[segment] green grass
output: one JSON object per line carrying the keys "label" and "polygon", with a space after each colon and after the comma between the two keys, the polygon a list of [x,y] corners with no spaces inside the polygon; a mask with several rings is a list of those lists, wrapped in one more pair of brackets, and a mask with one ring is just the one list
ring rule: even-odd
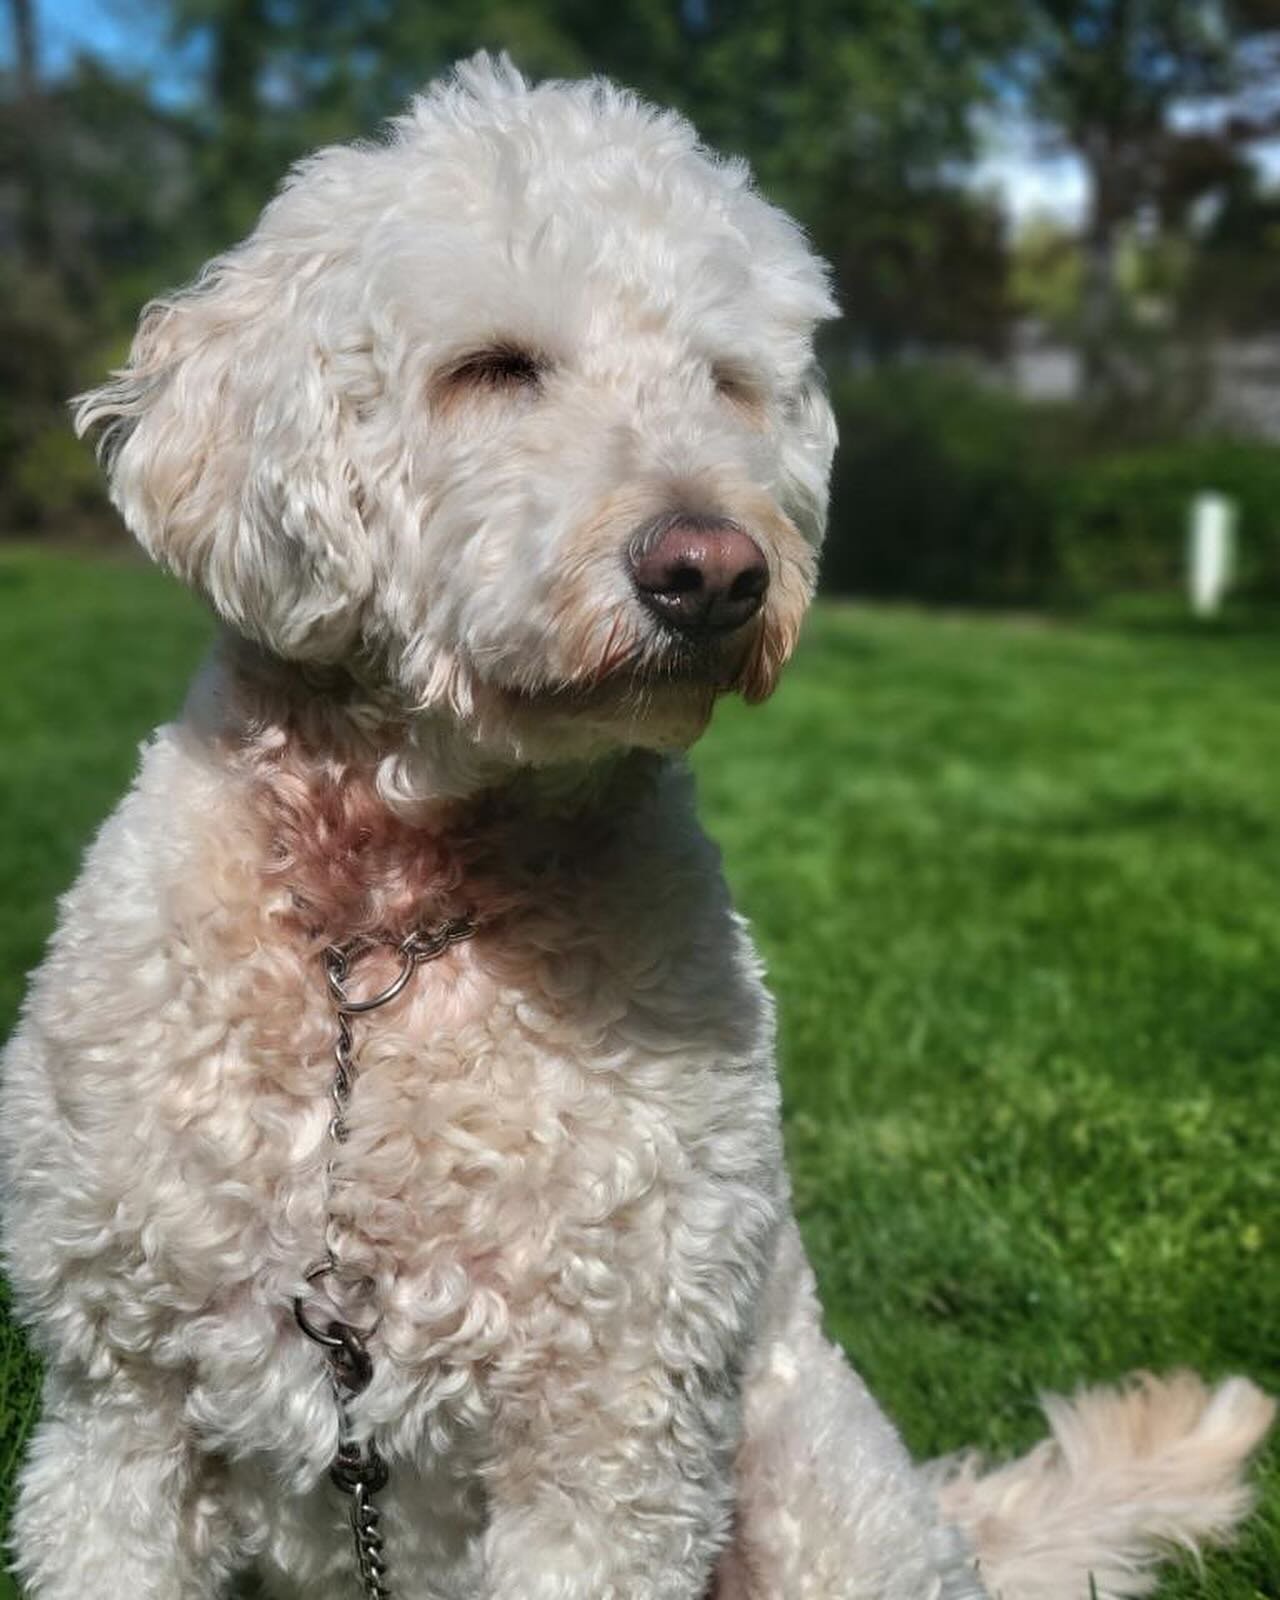
{"label": "green grass", "polygon": [[5,676],[0,698],[0,970],[0,1035],[6,1033],[21,995],[24,975],[37,961],[53,923],[56,896],[71,884],[83,846],[132,778],[139,740],[180,707],[189,677],[207,645],[211,629],[198,605],[155,571],[130,558],[89,561],[25,550],[0,549],[0,658]]}
{"label": "green grass", "polygon": [[[1035,1391],[1187,1362],[1212,1375],[1238,1369],[1280,1389],[1280,1186],[1275,1109],[1280,1091],[1280,628],[1190,630],[1145,612],[1094,630],[824,607],[775,702],[759,712],[726,705],[696,759],[706,813],[767,957],[781,1008],[788,1139],[798,1203],[836,1331],[921,1454],[975,1443],[999,1452],[1036,1437]],[[1,820],[0,998],[6,1023],[84,841],[128,778],[138,738],[175,707],[208,631],[195,607],[156,575],[135,567],[20,553],[0,556],[0,639],[9,678],[0,708]],[[1171,1578],[1165,1600],[1271,1600],[1280,1595],[1280,1456],[1263,1466],[1264,1508],[1236,1550]],[[12,1335],[0,1343],[7,1469],[31,1411],[30,1372]]]}

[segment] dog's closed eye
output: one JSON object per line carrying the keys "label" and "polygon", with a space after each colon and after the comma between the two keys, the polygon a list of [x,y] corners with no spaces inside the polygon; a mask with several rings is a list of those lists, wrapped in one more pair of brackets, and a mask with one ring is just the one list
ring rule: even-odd
{"label": "dog's closed eye", "polygon": [[459,399],[469,394],[535,394],[540,388],[551,363],[541,354],[512,344],[500,344],[469,352],[453,363],[439,375],[435,387],[438,397],[446,401]]}
{"label": "dog's closed eye", "polygon": [[718,394],[753,421],[758,423],[764,420],[764,400],[759,385],[744,371],[724,362],[715,362],[712,367],[712,380]]}

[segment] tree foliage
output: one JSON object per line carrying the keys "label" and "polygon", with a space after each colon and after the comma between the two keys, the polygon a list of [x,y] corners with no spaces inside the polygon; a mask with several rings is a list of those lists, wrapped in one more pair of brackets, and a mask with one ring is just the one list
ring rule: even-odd
{"label": "tree foliage", "polygon": [[1027,6],[1028,37],[1011,61],[1012,74],[1049,141],[1068,146],[1085,164],[1090,198],[1082,240],[1083,269],[1075,332],[1083,352],[1088,390],[1107,415],[1134,402],[1146,374],[1135,353],[1133,301],[1123,293],[1121,251],[1136,220],[1190,236],[1204,203],[1217,204],[1242,186],[1254,188],[1243,153],[1249,145],[1280,129],[1280,33],[1280,6],[1269,0],[1034,0]]}
{"label": "tree foliage", "polygon": [[317,144],[371,132],[429,78],[475,48],[507,49],[534,76],[604,72],[690,114],[712,146],[748,157],[768,193],[801,218],[833,266],[845,319],[832,336],[831,354],[874,364],[942,347],[1000,352],[1014,317],[1036,299],[1034,252],[1012,269],[1005,219],[967,180],[981,114],[1033,116],[1045,141],[1076,150],[1089,169],[1093,199],[1084,239],[1054,250],[1058,328],[1082,343],[1093,384],[1131,396],[1133,377],[1146,371],[1127,343],[1138,235],[1180,242],[1142,257],[1185,326],[1256,328],[1277,315],[1276,290],[1255,269],[1280,251],[1275,214],[1243,156],[1250,139],[1280,118],[1279,0],[718,0],[432,0],[156,0],[168,48],[147,79],[85,58],[53,82],[40,69],[41,0],[9,0],[14,66],[0,81],[0,158],[11,180],[0,188],[0,348],[11,399],[0,415],[0,520],[6,525],[65,517],[68,500],[92,493],[65,438],[61,401],[120,351],[141,302],[243,234],[291,161]]}

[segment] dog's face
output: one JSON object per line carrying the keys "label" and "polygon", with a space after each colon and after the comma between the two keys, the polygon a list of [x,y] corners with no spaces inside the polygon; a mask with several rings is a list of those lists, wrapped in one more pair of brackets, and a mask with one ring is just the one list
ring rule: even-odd
{"label": "dog's face", "polygon": [[404,707],[454,716],[482,742],[529,759],[579,746],[687,744],[724,689],[763,698],[789,652],[811,591],[835,430],[811,358],[813,325],[832,312],[824,271],[793,224],[752,192],[745,172],[703,154],[687,124],[597,83],[527,88],[509,68],[481,59],[416,103],[385,145],[333,148],[302,164],[246,243],[214,263],[192,289],[148,309],[125,373],[81,402],[81,425],[102,423],[114,498],[145,547],[208,596],[229,624],[285,658],[345,663]]}

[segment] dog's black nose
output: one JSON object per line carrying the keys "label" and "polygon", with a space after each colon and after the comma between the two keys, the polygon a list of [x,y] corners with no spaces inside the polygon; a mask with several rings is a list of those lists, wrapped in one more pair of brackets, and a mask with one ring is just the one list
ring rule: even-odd
{"label": "dog's black nose", "polygon": [[641,537],[632,548],[630,559],[633,582],[643,602],[662,620],[685,631],[698,634],[728,632],[741,627],[759,611],[770,582],[768,568],[760,548],[751,537],[731,521],[686,516],[665,522],[653,536]]}

